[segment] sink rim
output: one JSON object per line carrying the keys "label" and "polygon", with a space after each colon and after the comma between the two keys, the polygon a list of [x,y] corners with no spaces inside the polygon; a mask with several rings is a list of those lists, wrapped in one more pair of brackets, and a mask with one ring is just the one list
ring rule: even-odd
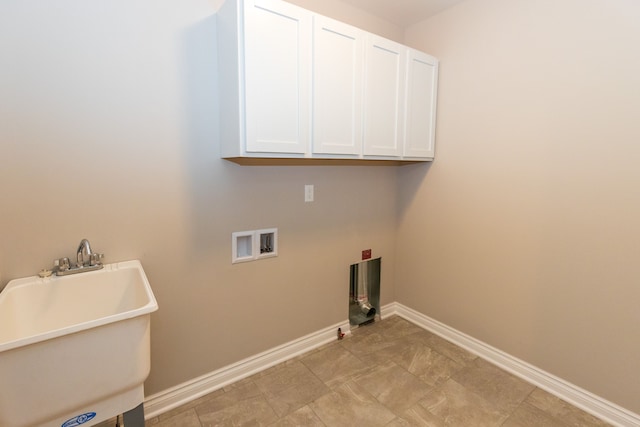
{"label": "sink rim", "polygon": [[140,260],[131,260],[116,263],[106,264],[103,269],[67,276],[54,276],[43,278],[36,276],[32,276],[11,280],[0,293],[0,305],[10,292],[14,292],[20,288],[32,286],[60,286],[55,282],[63,282],[93,275],[102,275],[124,269],[134,269],[139,270],[147,303],[136,308],[86,321],[15,339],[11,339],[0,343],[0,353],[44,341],[98,327],[116,322],[149,314],[157,310],[158,305]]}

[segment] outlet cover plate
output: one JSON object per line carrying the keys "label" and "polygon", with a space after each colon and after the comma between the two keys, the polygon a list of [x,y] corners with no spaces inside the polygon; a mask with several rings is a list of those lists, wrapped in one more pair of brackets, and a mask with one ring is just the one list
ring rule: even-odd
{"label": "outlet cover plate", "polygon": [[314,185],[306,185],[304,186],[305,192],[304,196],[305,202],[313,202],[314,200]]}

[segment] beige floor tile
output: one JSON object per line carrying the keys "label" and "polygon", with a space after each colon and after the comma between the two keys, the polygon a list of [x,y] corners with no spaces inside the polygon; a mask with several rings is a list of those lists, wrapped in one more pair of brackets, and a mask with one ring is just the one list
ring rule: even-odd
{"label": "beige floor tile", "polygon": [[273,426],[282,427],[323,427],[325,426],[309,406],[304,406],[291,414],[273,424]]}
{"label": "beige floor tile", "polygon": [[483,360],[478,358],[473,364],[454,374],[452,377],[456,382],[480,396],[495,406],[498,410],[508,414],[515,410],[527,397],[536,387],[510,374]]}
{"label": "beige floor tile", "polygon": [[200,421],[194,409],[189,409],[183,412],[176,413],[172,416],[163,420],[161,420],[155,425],[158,427],[201,427]]}
{"label": "beige floor tile", "polygon": [[[373,365],[383,363],[397,355],[405,352],[415,339],[413,337],[421,331],[419,328],[404,320],[394,316],[387,320],[373,324],[358,328],[353,332],[352,336],[342,342],[342,346],[364,362],[364,364]],[[394,327],[377,325],[386,325],[390,323],[398,328],[399,332],[394,332]]]}
{"label": "beige floor tile", "polygon": [[311,378],[315,377],[309,369],[297,359],[296,361],[278,365],[269,369],[250,378],[253,383],[257,386],[259,392],[272,394],[276,394],[283,390],[295,385],[299,385],[303,383],[303,379]]}
{"label": "beige floor tile", "polygon": [[463,369],[465,367],[457,362],[442,355],[421,342],[413,342],[401,352],[393,356],[392,360],[402,367],[406,369],[411,373],[430,385],[439,385],[448,379],[455,373]]}
{"label": "beige floor tile", "polygon": [[350,352],[340,346],[333,346],[300,359],[300,361],[307,367],[322,381],[331,388],[334,388],[349,380],[352,376],[370,369],[370,365],[364,363]]}
{"label": "beige floor tile", "polygon": [[276,395],[271,395],[267,396],[267,400],[279,417],[282,417],[300,408],[325,394],[330,390],[327,386],[320,382],[316,382],[306,386],[301,386],[293,387]]}
{"label": "beige floor tile", "polygon": [[273,409],[280,418],[306,405],[315,399],[329,392],[329,388],[302,363],[299,360],[281,369],[273,370],[270,374],[264,375],[254,379],[255,383],[260,391],[262,392]]}
{"label": "beige floor tile", "polygon": [[419,404],[433,414],[443,419],[446,426],[461,426],[488,427],[499,426],[507,419],[508,415],[496,409],[495,406],[476,394],[470,391],[455,381],[451,379],[440,386],[433,389]]}
{"label": "beige floor tile", "polygon": [[202,408],[198,408],[198,414],[202,427],[225,426],[266,426],[271,424],[279,419],[267,401],[263,396],[259,396],[240,401],[234,405],[228,406],[220,410],[208,412]]}
{"label": "beige floor tile", "polygon": [[[224,390],[220,389],[199,398],[198,398],[179,407],[169,411],[161,414],[156,418],[160,421],[170,418],[177,414],[183,413],[188,409],[194,408],[219,396],[224,395]],[[148,420],[147,422],[144,424],[148,424]]]}
{"label": "beige floor tile", "polygon": [[378,366],[367,373],[355,377],[354,381],[374,397],[381,403],[396,414],[401,414],[426,396],[431,387],[393,362],[389,361],[383,365]]}
{"label": "beige floor tile", "polygon": [[340,342],[340,345],[357,357],[364,363],[371,365],[384,362],[397,351],[397,343],[384,338],[379,332],[368,332],[356,331],[349,337]]}
{"label": "beige floor tile", "polygon": [[356,356],[366,365],[372,368],[377,365],[386,363],[388,361],[393,359],[397,355],[405,352],[410,343],[403,339],[390,341],[384,346],[369,347],[368,351],[359,351]]}
{"label": "beige floor tile", "polygon": [[523,403],[512,413],[502,427],[566,427],[568,426],[545,412],[527,403]]}
{"label": "beige floor tile", "polygon": [[392,421],[387,427],[445,427],[446,425],[445,421],[441,418],[433,414],[421,405],[417,404],[406,411],[399,417]]}
{"label": "beige floor tile", "polygon": [[341,427],[357,425],[368,426],[384,426],[396,417],[395,415],[379,402],[364,389],[354,382],[350,381],[337,388],[332,392],[316,400],[309,405],[314,412],[327,427]]}
{"label": "beige floor tile", "polygon": [[223,411],[230,407],[234,407],[241,401],[264,397],[253,381],[243,381],[240,385],[230,388],[226,392],[222,391],[211,394],[202,399],[199,399],[199,404],[195,406],[196,412],[200,415],[207,413],[213,413]]}

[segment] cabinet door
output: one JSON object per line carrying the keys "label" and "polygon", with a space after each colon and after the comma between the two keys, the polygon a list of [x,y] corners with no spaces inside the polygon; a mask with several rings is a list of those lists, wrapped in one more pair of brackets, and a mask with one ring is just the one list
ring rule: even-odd
{"label": "cabinet door", "polygon": [[356,28],[331,19],[316,15],[314,19],[313,48],[313,133],[313,152],[323,154],[340,154],[357,155],[361,154],[362,138],[362,92],[364,32]]}
{"label": "cabinet door", "polygon": [[436,104],[437,96],[438,61],[429,55],[410,49],[408,53],[407,64],[406,104],[405,119],[406,117],[404,152],[404,157],[429,158],[434,158],[435,134]]}
{"label": "cabinet door", "polygon": [[406,47],[397,43],[370,34],[367,40],[365,54],[366,58],[365,73],[364,111],[364,140],[363,149],[364,155],[387,156],[400,156],[402,152],[401,147],[403,139],[404,124],[403,120],[406,55]]}
{"label": "cabinet door", "polygon": [[308,152],[310,116],[309,106],[310,100],[310,66],[312,13],[303,9],[285,2],[274,0],[245,0],[244,16],[245,56],[244,72],[245,78],[246,152],[283,153],[302,154]]}

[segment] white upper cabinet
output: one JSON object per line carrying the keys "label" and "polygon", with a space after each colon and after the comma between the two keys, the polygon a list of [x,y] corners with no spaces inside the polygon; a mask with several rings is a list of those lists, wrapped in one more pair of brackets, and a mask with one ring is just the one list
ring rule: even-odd
{"label": "white upper cabinet", "polygon": [[316,15],[314,19],[313,44],[313,85],[312,142],[314,154],[332,154],[361,155],[362,135],[362,96],[364,32],[356,28],[322,16]]}
{"label": "white upper cabinet", "polygon": [[280,1],[266,0],[246,0],[245,5],[245,79],[246,101],[246,151],[253,152],[293,153],[305,154],[308,148],[310,84],[310,68],[311,14],[305,10]]}
{"label": "white upper cabinet", "polygon": [[430,159],[434,158],[435,140],[435,128],[438,70],[438,60],[431,56],[409,48],[407,60],[407,77],[405,97],[406,103],[404,146],[403,158],[419,158]]}
{"label": "white upper cabinet", "polygon": [[223,157],[273,157],[283,155],[302,157],[308,150],[310,123],[311,57],[311,35],[312,15],[309,11],[279,0],[255,0],[235,1],[228,0],[221,8],[218,15],[219,41],[219,63],[221,104],[220,108],[222,153]]}
{"label": "white upper cabinet", "polygon": [[386,39],[372,35],[367,37],[364,106],[364,154],[378,156],[400,156],[402,152],[402,141],[404,133],[403,121],[404,113],[404,92],[406,68],[406,55],[407,47]]}
{"label": "white upper cabinet", "polygon": [[222,157],[231,159],[250,158],[280,158],[402,160],[432,160],[434,152],[435,106],[438,66],[436,59],[397,43],[314,13],[281,0],[226,0],[218,12],[218,48],[220,111],[220,140]]}

